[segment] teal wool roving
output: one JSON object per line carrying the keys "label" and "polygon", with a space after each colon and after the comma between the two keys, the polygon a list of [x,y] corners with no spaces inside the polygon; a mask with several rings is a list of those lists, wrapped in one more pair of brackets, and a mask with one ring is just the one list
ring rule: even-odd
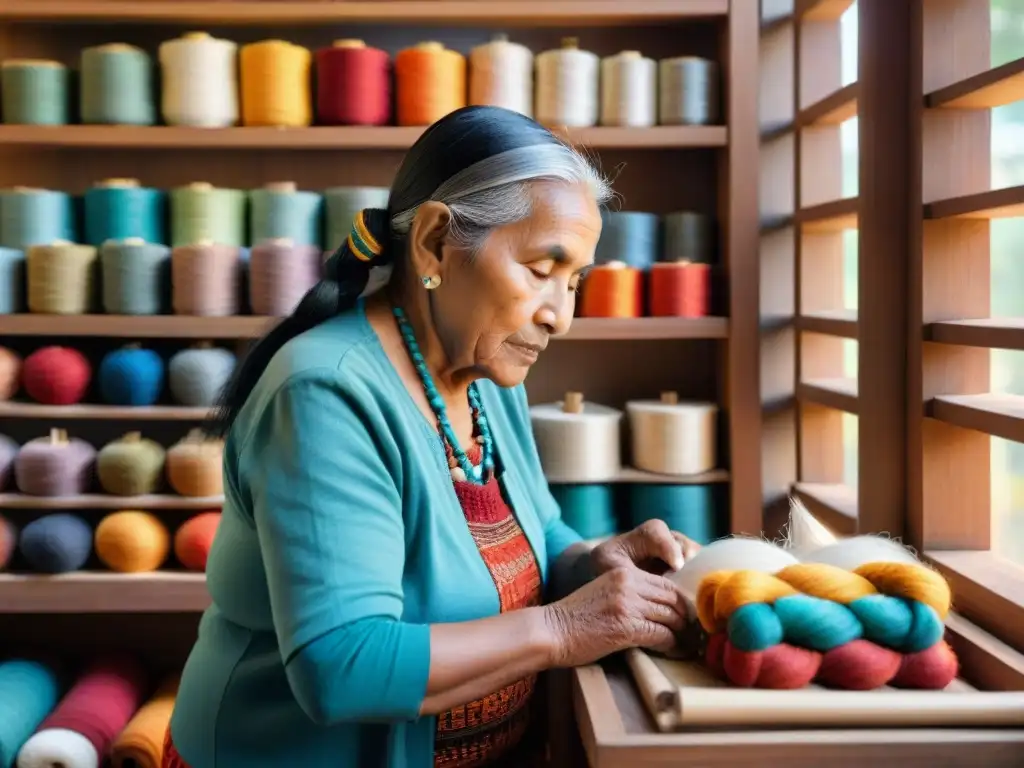
{"label": "teal wool roving", "polygon": [[85,242],[98,247],[108,240],[120,240],[137,238],[147,243],[167,244],[166,215],[166,197],[162,190],[141,187],[136,179],[109,179],[100,182],[85,192],[84,199]]}
{"label": "teal wool roving", "polygon": [[0,767],[10,768],[14,766],[18,753],[50,712],[56,707],[61,691],[58,676],[52,668],[38,661],[23,659],[10,659],[0,663]]}
{"label": "teal wool roving", "polygon": [[76,242],[75,220],[72,197],[65,192],[22,187],[0,190],[0,246],[24,251],[34,245],[46,245],[59,241]]}
{"label": "teal wool roving", "polygon": [[616,534],[617,526],[613,486],[606,484],[551,484],[550,489],[562,512],[563,521],[585,539],[596,539]]}
{"label": "teal wool roving", "polygon": [[634,268],[644,270],[650,268],[657,259],[660,247],[660,224],[658,216],[652,213],[638,212],[607,212],[602,215],[603,226],[595,255],[595,263],[602,264],[618,261]]}
{"label": "teal wool roving", "polygon": [[19,250],[0,247],[0,314],[12,314],[23,312],[25,307],[25,288],[26,284],[25,261],[24,253]]}
{"label": "teal wool roving", "polygon": [[122,241],[107,241],[99,249],[102,278],[103,308],[109,314],[136,315],[154,315],[169,312],[170,300],[171,249],[164,245],[146,243],[135,238]]}
{"label": "teal wool roving", "polygon": [[162,359],[155,351],[133,347],[127,347],[108,353],[102,360],[97,373],[97,381],[100,395],[104,402],[113,405],[136,406],[151,406],[159,400],[164,388],[165,378],[165,367]]}
{"label": "teal wool roving", "polygon": [[319,193],[297,190],[295,182],[275,182],[250,192],[251,235],[250,242],[254,245],[273,239],[285,239],[297,246],[319,246],[321,242],[323,199]]}
{"label": "teal wool roving", "polygon": [[122,43],[113,43],[84,49],[81,54],[80,110],[82,122],[88,124],[100,124],[149,126],[156,122],[156,105],[154,89],[154,69],[151,57],[142,49]]}
{"label": "teal wool roving", "polygon": [[56,61],[27,59],[3,61],[0,67],[0,89],[4,123],[12,125],[66,125],[69,121],[69,73],[64,65]]}

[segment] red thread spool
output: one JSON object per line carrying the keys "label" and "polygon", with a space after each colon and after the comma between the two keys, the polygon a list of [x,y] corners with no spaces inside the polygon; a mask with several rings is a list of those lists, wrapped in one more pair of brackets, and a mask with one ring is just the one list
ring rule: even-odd
{"label": "red thread spool", "polygon": [[706,317],[709,313],[711,267],[707,264],[687,262],[663,262],[654,264],[650,273],[649,295],[650,301],[650,315],[656,317]]}
{"label": "red thread spool", "polygon": [[87,390],[91,380],[92,370],[88,360],[77,350],[59,346],[50,346],[37,350],[25,359],[22,368],[22,383],[27,394],[34,400],[45,405],[70,405],[80,402]]}
{"label": "red thread spool", "polygon": [[583,282],[581,293],[581,316],[595,318],[635,318],[643,316],[643,273],[620,262],[609,262],[592,269]]}
{"label": "red thread spool", "polygon": [[391,116],[391,85],[389,56],[385,51],[367,46],[360,40],[338,40],[330,47],[316,51],[317,109],[318,122],[325,125],[363,125],[372,126],[387,125]]}

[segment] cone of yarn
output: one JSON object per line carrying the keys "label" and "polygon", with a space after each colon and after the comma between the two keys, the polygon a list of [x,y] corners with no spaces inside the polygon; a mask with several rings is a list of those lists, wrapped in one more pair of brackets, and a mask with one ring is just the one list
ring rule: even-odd
{"label": "cone of yarn", "polygon": [[170,485],[179,495],[189,497],[209,497],[223,495],[222,471],[223,451],[223,440],[207,438],[200,430],[193,430],[184,438],[168,449],[166,456],[167,479]]}
{"label": "cone of yarn", "polygon": [[25,251],[31,246],[49,244],[55,242],[72,242],[76,241],[75,221],[72,197],[65,192],[23,187],[16,187],[0,191],[0,246]]}
{"label": "cone of yarn", "polygon": [[158,54],[162,76],[162,93],[161,110],[164,121],[169,125],[215,128],[230,127],[238,121],[238,90],[237,45],[231,41],[214,38],[205,32],[190,32],[177,39],[166,41],[160,45]]}
{"label": "cone of yarn", "polygon": [[582,317],[634,318],[643,316],[643,274],[641,270],[626,266],[622,261],[613,261],[593,268],[582,283],[580,313]]}
{"label": "cone of yarn", "polygon": [[[11,125],[66,125],[69,121],[70,104],[69,87],[69,75],[67,67],[58,61],[33,59],[10,59],[0,63],[0,90],[4,123]],[[6,765],[0,760],[0,766]]]}
{"label": "cone of yarn", "polygon": [[450,113],[466,105],[466,62],[461,53],[447,49],[439,42],[425,42],[397,52],[394,63],[396,87],[397,123],[402,126],[428,126]]}
{"label": "cone of yarn", "polygon": [[15,459],[14,466],[15,482],[18,489],[26,495],[49,497],[63,497],[85,494],[92,485],[96,452],[90,444],[78,438],[69,438],[65,430],[53,429],[47,437],[33,439],[21,446]]}
{"label": "cone of yarn", "polygon": [[174,314],[183,315],[218,317],[236,315],[239,310],[240,251],[237,246],[201,243],[193,245],[175,247],[171,252],[172,304]]}
{"label": "cone of yarn", "polygon": [[241,46],[239,57],[241,88],[242,122],[247,126],[295,127],[308,126],[312,120],[311,93],[311,54],[308,49],[282,40],[266,40]]}
{"label": "cone of yarn", "polygon": [[158,401],[163,390],[165,377],[165,367],[162,358],[154,351],[132,345],[113,351],[104,356],[97,371],[97,381],[99,393],[103,402],[113,405],[136,406],[150,406]]}
{"label": "cone of yarn", "polygon": [[626,51],[604,58],[601,62],[600,82],[601,86],[600,123],[605,126],[640,127],[651,127],[657,123],[657,66],[654,60],[643,56],[637,51]]}
{"label": "cone of yarn", "polygon": [[5,435],[0,434],[0,492],[5,491],[13,482],[13,469],[14,461],[19,449],[18,444],[11,438]]}
{"label": "cone of yarn", "polygon": [[169,387],[172,397],[178,404],[193,407],[211,407],[216,404],[221,392],[234,372],[237,362],[236,356],[227,349],[213,347],[207,343],[201,343],[195,347],[178,352],[169,360],[168,371]]}
{"label": "cone of yarn", "polygon": [[17,392],[21,383],[22,360],[15,352],[5,347],[0,347],[0,402],[10,400]]}
{"label": "cone of yarn", "polygon": [[724,507],[718,503],[714,486],[694,484],[645,483],[628,485],[629,525],[634,528],[651,519],[659,519],[666,523],[671,530],[682,533],[695,542],[704,546],[728,534],[729,522]]}
{"label": "cone of yarn", "polygon": [[617,529],[613,487],[608,484],[552,484],[549,489],[561,509],[563,521],[583,538],[587,540],[603,538],[615,534]]}
{"label": "cone of yarn", "polygon": [[538,121],[548,126],[561,127],[588,127],[596,125],[598,121],[600,61],[597,55],[591,52],[580,50],[576,38],[565,38],[560,49],[546,51],[536,56],[536,97],[535,116]]}
{"label": "cone of yarn", "polygon": [[658,474],[685,476],[710,471],[716,466],[717,452],[716,440],[718,407],[714,403],[680,402],[675,392],[664,392],[659,400],[637,400],[628,402],[626,408],[631,436],[633,465],[639,469]]}
{"label": "cone of yarn", "polygon": [[317,121],[324,125],[352,125],[379,126],[389,124],[391,115],[391,67],[388,52],[368,46],[361,40],[344,39],[335,41],[331,46],[316,51]]}
{"label": "cone of yarn", "polygon": [[652,213],[629,211],[631,212],[607,212],[602,215],[602,230],[595,254],[595,264],[606,264],[620,262],[634,269],[647,270],[656,262],[660,251],[660,221],[657,215]]}
{"label": "cone of yarn", "polygon": [[162,244],[167,242],[165,219],[166,197],[162,190],[141,187],[136,179],[122,179],[114,178],[98,182],[84,194],[85,243],[99,247],[108,240],[123,240],[137,238],[147,243]]}
{"label": "cone of yarn", "polygon": [[545,477],[552,483],[586,484],[615,480],[621,472],[620,435],[622,412],[612,408],[584,401],[581,393],[569,392],[561,402],[530,407],[531,423]]}
{"label": "cone of yarn", "polygon": [[681,211],[668,214],[664,218],[664,228],[663,249],[660,260],[667,262],[692,262],[709,264],[715,261],[714,244],[714,225],[710,216],[701,213],[689,211]]}
{"label": "cone of yarn", "polygon": [[20,751],[18,757],[18,768],[53,768],[58,765],[80,768],[97,768],[105,762],[114,741],[143,702],[147,685],[147,677],[141,665],[133,659],[125,657],[112,657],[99,660],[89,665]]}
{"label": "cone of yarn", "polygon": [[60,684],[57,673],[49,666],[39,661],[27,659],[11,659],[0,662],[0,767],[13,768],[19,751],[57,704],[60,694]]}
{"label": "cone of yarn", "polygon": [[100,124],[148,126],[156,123],[156,107],[154,89],[153,63],[150,56],[140,48],[123,43],[114,43],[82,49],[80,66],[80,115],[84,124]]}
{"label": "cone of yarn", "polygon": [[659,64],[659,123],[663,125],[706,125],[719,123],[720,118],[719,71],[717,62],[695,57],[680,57],[661,60]]}
{"label": "cone of yarn", "polygon": [[92,374],[91,366],[83,354],[72,348],[57,346],[48,346],[35,351],[24,360],[21,367],[21,381],[28,396],[37,402],[46,405],[71,405],[81,401],[89,386]]}
{"label": "cone of yarn", "polygon": [[169,727],[179,684],[179,676],[172,676],[164,681],[153,695],[134,715],[114,742],[111,751],[112,768],[161,768],[164,748],[164,739]]}
{"label": "cone of yarn", "polygon": [[149,243],[137,238],[130,238],[120,241],[106,241],[99,249],[102,279],[103,309],[107,314],[134,315],[155,315],[164,313],[170,306],[171,249],[164,245]]}
{"label": "cone of yarn", "polygon": [[217,188],[206,182],[193,182],[185,186],[173,189],[170,194],[171,226],[171,245],[175,247],[195,244],[204,242],[241,247],[245,245],[245,207],[247,195],[242,190]]}
{"label": "cone of yarn", "polygon": [[19,536],[18,547],[22,559],[33,572],[52,574],[72,572],[80,569],[87,563],[92,552],[93,532],[89,524],[79,516],[67,513],[56,513],[39,518],[25,525]]}
{"label": "cone of yarn", "polygon": [[268,240],[254,246],[251,252],[249,274],[249,289],[250,305],[255,315],[284,316],[290,314],[310,288],[320,279],[322,259],[322,253],[319,248],[311,245],[294,245],[288,240]]}
{"label": "cone of yarn", "polygon": [[94,542],[97,557],[111,570],[123,573],[151,572],[157,570],[166,561],[171,545],[171,536],[165,525],[154,515],[145,511],[125,510],[106,515],[97,527]]}
{"label": "cone of yarn", "polygon": [[654,265],[650,272],[649,287],[649,299],[650,315],[656,317],[706,317],[710,312],[711,278],[711,268],[709,264],[678,262],[661,262]]}
{"label": "cone of yarn", "polygon": [[42,314],[65,315],[88,314],[95,305],[98,285],[98,268],[97,249],[92,246],[61,242],[55,242],[48,245],[36,245],[29,247],[26,257],[27,289],[27,301],[30,312]]}
{"label": "cone of yarn", "polygon": [[250,191],[251,211],[251,242],[255,245],[265,240],[281,238],[289,240],[298,245],[319,246],[322,236],[323,197],[318,193],[297,190],[295,182],[271,182],[260,189]]}
{"label": "cone of yarn", "polygon": [[174,551],[176,559],[186,568],[193,571],[205,572],[207,561],[221,518],[221,512],[212,511],[198,514],[186,521],[176,532],[174,538]]}
{"label": "cone of yarn", "polygon": [[495,35],[490,42],[474,47],[469,55],[469,104],[501,107],[532,117],[534,96],[533,83],[534,58],[532,51],[523,45],[510,42],[506,35]]}
{"label": "cone of yarn", "polygon": [[13,522],[0,515],[0,571],[6,569],[10,563],[17,549],[18,532]]}
{"label": "cone of yarn", "polygon": [[0,247],[0,315],[7,314],[13,314],[23,312],[25,307],[25,260],[23,251]]}
{"label": "cone of yarn", "polygon": [[164,474],[165,460],[165,451],[161,445],[153,440],[143,439],[139,432],[131,432],[118,439],[107,444],[98,452],[96,462],[97,478],[102,489],[109,494],[128,497],[145,495],[155,493],[161,486]]}
{"label": "cone of yarn", "polygon": [[356,213],[366,208],[387,208],[390,190],[386,188],[376,187],[335,187],[325,190],[326,224],[325,242],[325,252],[332,253],[345,242],[352,228],[352,224]]}

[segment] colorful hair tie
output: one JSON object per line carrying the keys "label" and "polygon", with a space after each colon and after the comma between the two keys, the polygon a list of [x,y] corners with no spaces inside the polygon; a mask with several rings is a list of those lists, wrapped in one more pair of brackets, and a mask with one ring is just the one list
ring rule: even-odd
{"label": "colorful hair tie", "polygon": [[360,260],[366,262],[372,261],[381,254],[382,250],[381,246],[371,233],[365,223],[364,210],[360,210],[354,217],[352,229],[348,237],[347,242],[350,251]]}

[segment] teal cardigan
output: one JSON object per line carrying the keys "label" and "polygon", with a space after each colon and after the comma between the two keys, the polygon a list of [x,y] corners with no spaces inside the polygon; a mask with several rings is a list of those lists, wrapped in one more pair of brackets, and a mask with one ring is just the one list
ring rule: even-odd
{"label": "teal cardigan", "polygon": [[[431,768],[436,719],[417,716],[428,684],[431,623],[469,621],[499,613],[497,590],[463,518],[437,433],[414,404],[360,306],[290,341],[274,358],[232,428],[225,445],[223,517],[206,568],[212,604],[201,620],[198,639],[185,667],[172,721],[173,743],[192,768]],[[524,388],[502,389],[482,381],[479,387],[497,448],[505,491],[547,579],[552,561],[580,537],[564,524],[544,478],[532,434]]]}

